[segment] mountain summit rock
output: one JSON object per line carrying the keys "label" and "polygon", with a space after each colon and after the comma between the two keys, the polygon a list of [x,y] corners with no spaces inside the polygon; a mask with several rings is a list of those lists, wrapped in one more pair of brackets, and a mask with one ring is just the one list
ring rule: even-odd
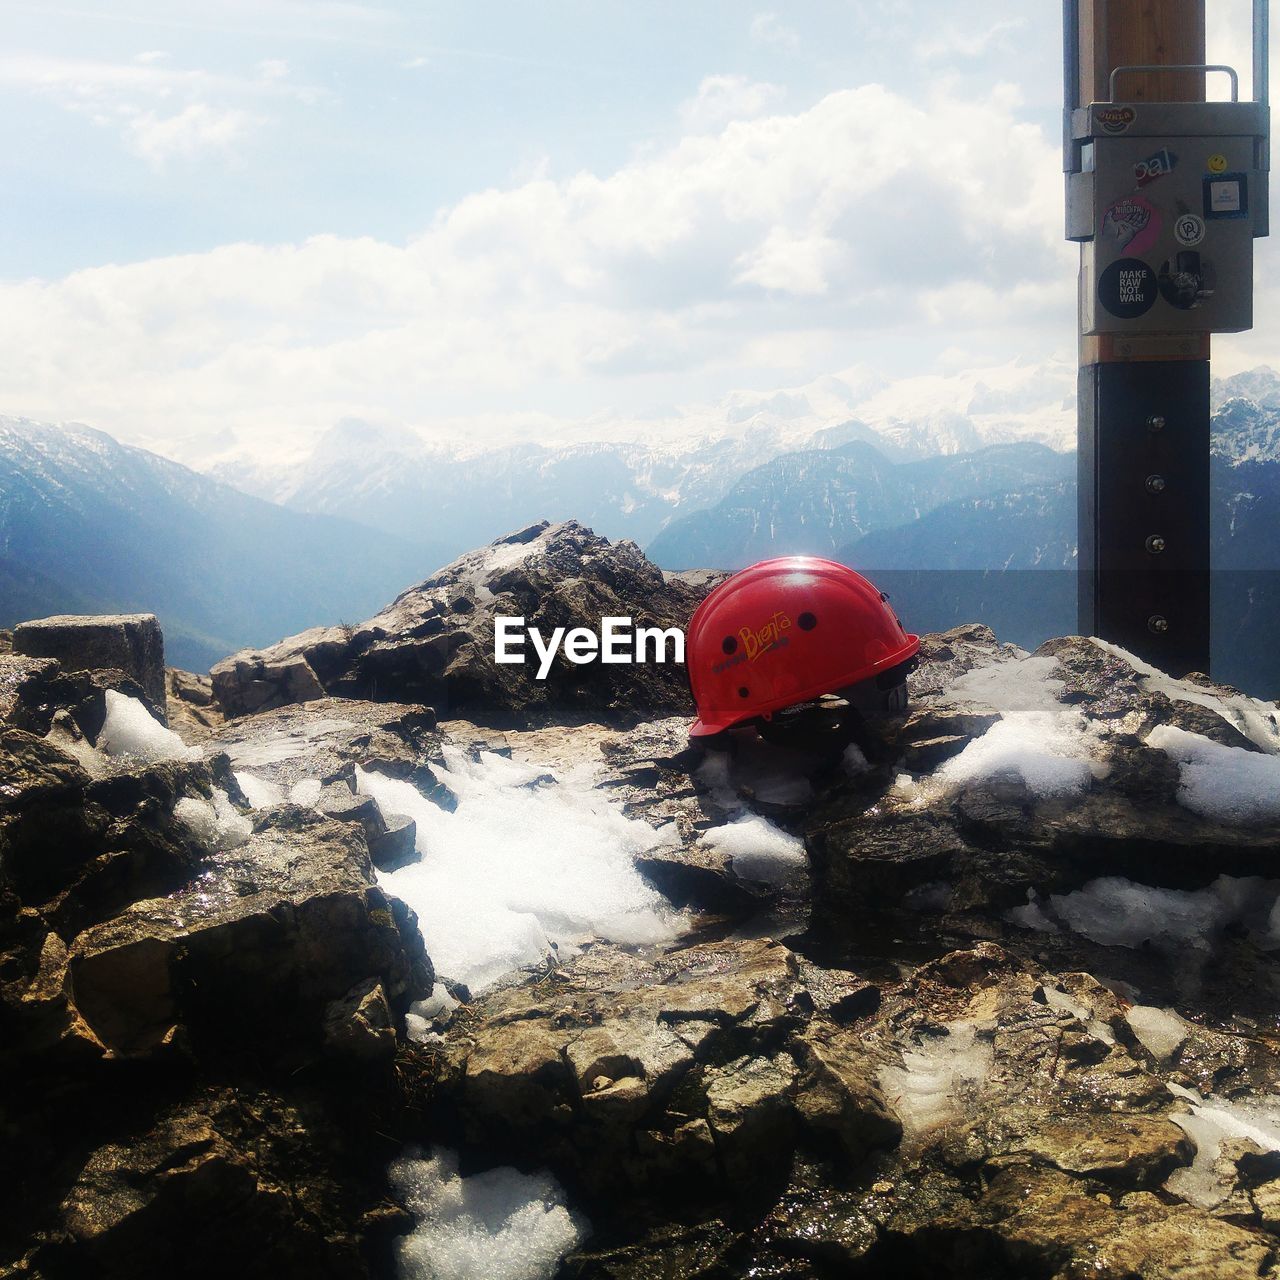
{"label": "mountain summit rock", "polygon": [[435,707],[440,716],[467,715],[489,723],[524,723],[576,715],[623,721],[691,711],[683,667],[678,664],[616,665],[555,663],[546,680],[535,680],[536,659],[522,665],[497,664],[494,657],[494,618],[500,616],[521,617],[547,635],[556,627],[599,629],[603,617],[630,617],[635,625],[682,629],[711,582],[706,575],[666,575],[630,541],[610,542],[574,520],[551,524],[544,520],[461,557],[402,594],[376,616],[359,625],[312,629],[265,649],[237,652],[212,668],[213,694],[226,714],[234,716],[331,695],[420,701]]}

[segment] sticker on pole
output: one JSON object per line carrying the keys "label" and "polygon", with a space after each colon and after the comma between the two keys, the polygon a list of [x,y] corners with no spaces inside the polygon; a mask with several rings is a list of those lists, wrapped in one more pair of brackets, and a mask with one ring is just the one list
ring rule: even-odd
{"label": "sticker on pole", "polygon": [[1199,245],[1205,237],[1206,229],[1204,220],[1199,216],[1193,213],[1188,212],[1179,215],[1175,220],[1173,226],[1174,237],[1181,246],[1189,248]]}
{"label": "sticker on pole", "polygon": [[1156,273],[1148,264],[1137,258],[1127,257],[1113,262],[1102,272],[1098,286],[1099,303],[1112,315],[1122,319],[1135,319],[1145,314],[1154,304],[1158,291]]}
{"label": "sticker on pole", "polygon": [[1143,187],[1172,171],[1178,165],[1178,155],[1165,147],[1135,164],[1133,170],[1137,186]]}
{"label": "sticker on pole", "polygon": [[1096,121],[1103,131],[1112,135],[1117,135],[1125,132],[1135,121],[1137,117],[1136,111],[1130,106],[1096,107]]}
{"label": "sticker on pole", "polygon": [[1144,196],[1126,196],[1109,206],[1103,216],[1101,233],[1104,242],[1110,241],[1116,250],[1123,250],[1132,255],[1141,254],[1156,243],[1162,227],[1162,219],[1159,210]]}

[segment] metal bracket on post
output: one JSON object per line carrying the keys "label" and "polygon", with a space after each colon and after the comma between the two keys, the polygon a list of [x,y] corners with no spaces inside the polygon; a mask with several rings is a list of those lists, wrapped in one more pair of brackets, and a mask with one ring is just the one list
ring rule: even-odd
{"label": "metal bracket on post", "polygon": [[1231,87],[1231,102],[1239,102],[1239,79],[1237,71],[1231,66],[1224,64],[1194,64],[1142,64],[1118,66],[1111,71],[1109,79],[1108,94],[1108,102],[1115,102],[1117,81],[1122,74],[1131,73],[1169,73],[1222,72],[1229,76]]}

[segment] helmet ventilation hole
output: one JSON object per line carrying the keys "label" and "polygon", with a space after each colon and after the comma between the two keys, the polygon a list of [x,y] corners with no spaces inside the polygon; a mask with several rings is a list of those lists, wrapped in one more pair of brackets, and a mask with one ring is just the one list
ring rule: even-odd
{"label": "helmet ventilation hole", "polygon": [[731,655],[738,649],[738,641],[735,636],[731,635],[725,637],[722,643],[722,650],[727,655]]}
{"label": "helmet ventilation hole", "polygon": [[811,612],[806,611],[800,614],[797,620],[800,628],[806,631],[812,630],[817,624],[816,616]]}
{"label": "helmet ventilation hole", "polygon": [[740,697],[745,698],[749,697],[749,689],[744,686],[739,688],[738,692]]}

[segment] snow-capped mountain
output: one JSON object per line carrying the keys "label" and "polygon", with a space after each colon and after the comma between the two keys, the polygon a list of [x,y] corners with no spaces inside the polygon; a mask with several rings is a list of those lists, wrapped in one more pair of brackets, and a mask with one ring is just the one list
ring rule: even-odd
{"label": "snow-capped mountain", "polygon": [[1074,369],[1064,363],[1010,364],[976,371],[889,381],[859,366],[798,387],[730,393],[718,405],[694,407],[647,420],[601,419],[566,424],[546,423],[492,440],[455,429],[446,434],[345,419],[297,459],[265,463],[250,449],[203,459],[202,467],[242,489],[301,510],[345,516],[409,539],[443,538],[456,552],[535,519],[579,518],[606,536],[648,543],[674,518],[716,504],[744,474],[782,454],[868,442],[892,462],[971,452],[997,443],[1030,442],[1060,451],[1074,447]]}
{"label": "snow-capped mountain", "polygon": [[171,662],[199,669],[236,648],[341,617],[360,617],[405,585],[444,561],[375,530],[330,517],[308,515],[269,504],[144,450],[123,446],[104,433],[84,427],[56,427],[16,418],[0,418],[0,626],[59,612],[154,611],[161,617]]}
{"label": "snow-capped mountain", "polygon": [[998,445],[976,451],[895,464],[870,444],[859,442],[832,449],[788,453],[744,475],[717,505],[675,520],[650,544],[649,553],[663,568],[678,569],[711,566],[736,569],[771,555],[797,553],[831,555],[872,531],[907,526],[938,507],[962,498],[1020,492],[1034,486],[1062,481],[1074,475],[1075,457],[1032,443]]}

